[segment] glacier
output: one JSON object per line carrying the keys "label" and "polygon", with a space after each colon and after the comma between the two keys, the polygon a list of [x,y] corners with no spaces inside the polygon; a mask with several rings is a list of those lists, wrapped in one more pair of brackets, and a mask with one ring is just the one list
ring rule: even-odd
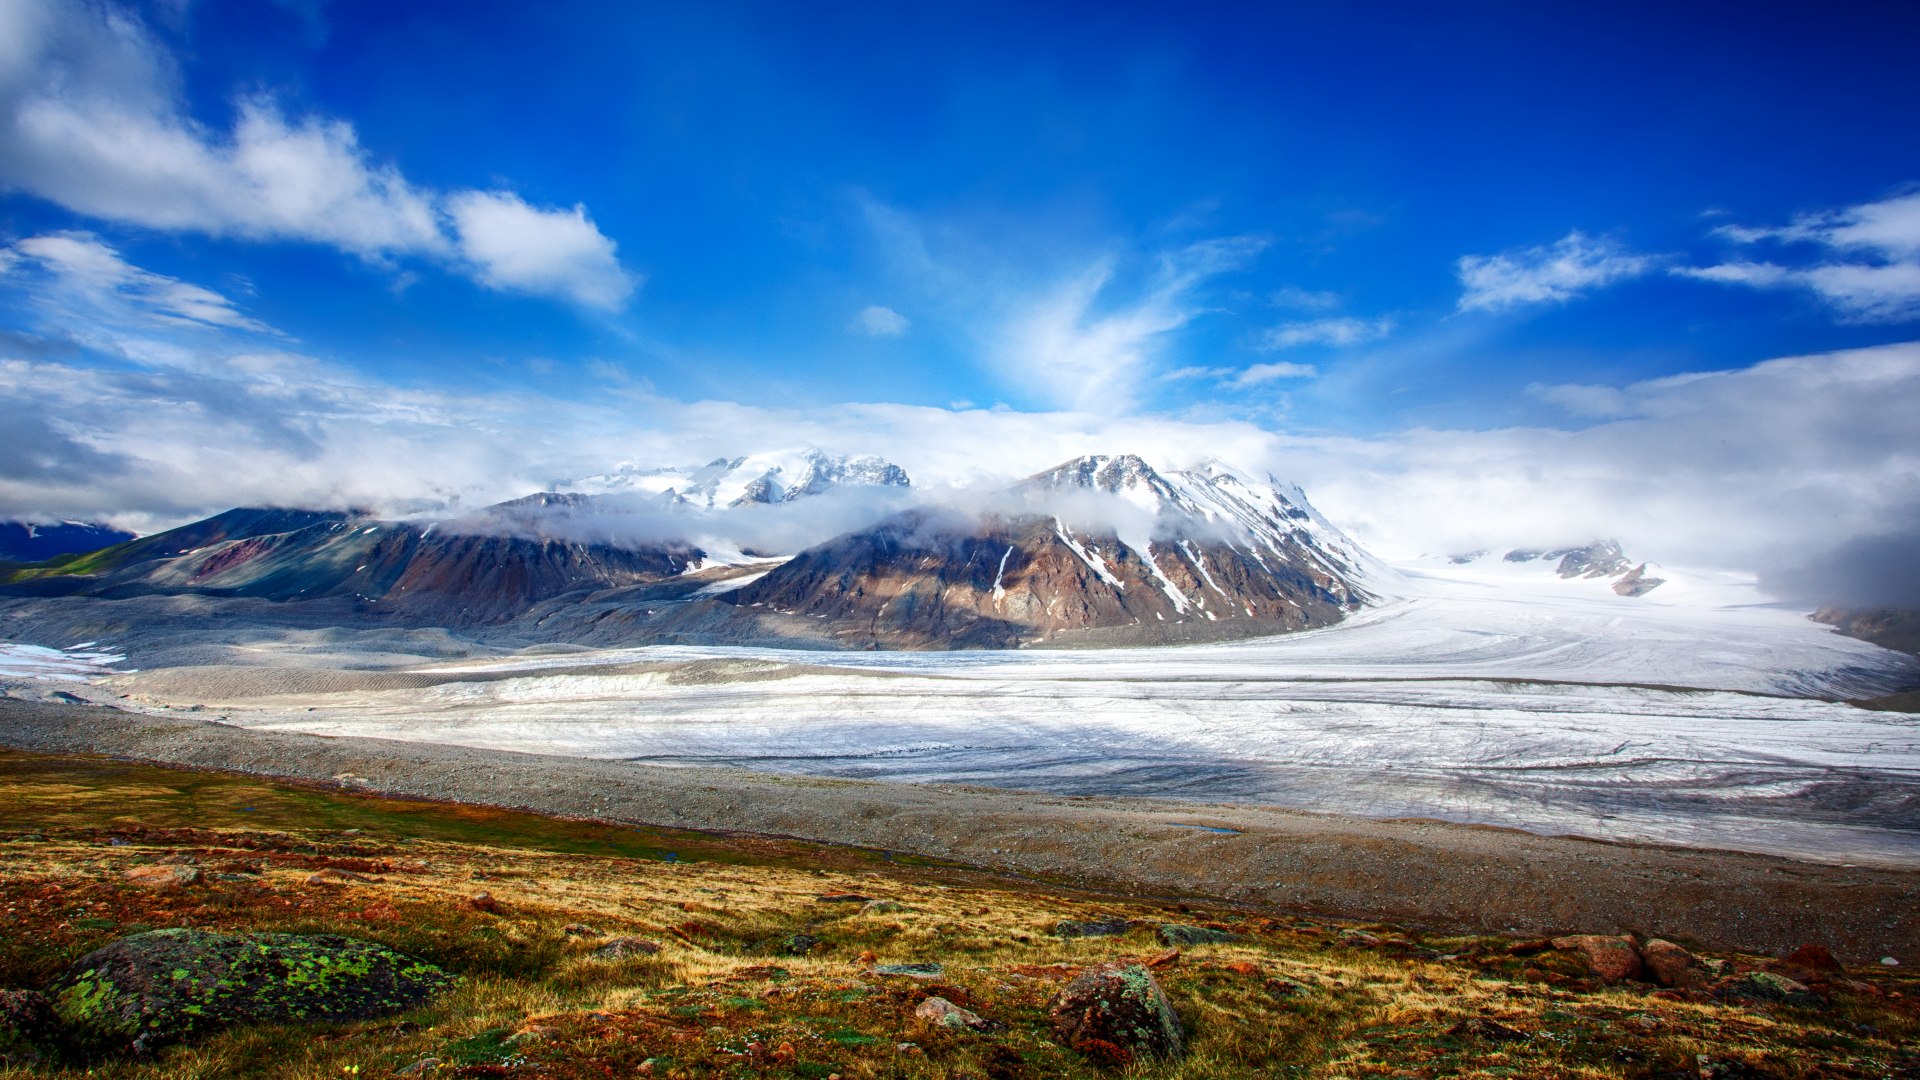
{"label": "glacier", "polygon": [[[1916,659],[1840,635],[1762,597],[1741,578],[1663,569],[1671,584],[1643,598],[1617,596],[1605,580],[1567,579],[1506,564],[1457,566],[1439,560],[1395,569],[1397,595],[1326,629],[1230,643],[1158,648],[869,653],[679,646],[513,652],[410,666],[432,684],[402,689],[235,695],[205,702],[229,723],[281,730],[434,742],[671,766],[719,765],[810,776],[995,787],[1087,796],[1141,796],[1250,803],[1381,817],[1420,817],[1600,838],[1770,852],[1812,859],[1920,864],[1920,718],[1844,704],[1920,682]],[[189,706],[142,695],[139,676],[106,680],[150,712]]]}

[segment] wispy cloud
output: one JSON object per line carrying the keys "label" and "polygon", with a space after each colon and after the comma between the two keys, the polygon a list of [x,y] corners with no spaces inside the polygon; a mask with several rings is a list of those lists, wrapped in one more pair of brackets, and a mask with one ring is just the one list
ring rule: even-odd
{"label": "wispy cloud", "polygon": [[1276,362],[1252,365],[1244,369],[1218,366],[1187,366],[1164,373],[1160,378],[1164,381],[1210,380],[1230,389],[1246,389],[1261,385],[1285,380],[1315,378],[1319,373],[1315,365],[1287,362]]}
{"label": "wispy cloud", "polygon": [[410,182],[395,165],[374,159],[347,121],[317,116],[289,118],[271,96],[242,97],[231,132],[211,131],[186,113],[174,59],[133,15],[106,6],[18,0],[0,15],[0,185],[24,190],[88,216],[164,230],[322,244],[377,263],[408,256],[431,259],[493,287],[560,297],[594,308],[618,306],[636,283],[613,259],[613,245],[581,212],[532,208],[511,194],[438,191]]}
{"label": "wispy cloud", "polygon": [[1282,380],[1310,378],[1317,376],[1318,370],[1314,365],[1286,362],[1278,362],[1253,365],[1237,373],[1228,381],[1228,385],[1238,388],[1246,388]]}
{"label": "wispy cloud", "polygon": [[1652,256],[1633,253],[1614,241],[1573,231],[1553,245],[1516,249],[1490,256],[1464,256],[1456,262],[1456,270],[1463,292],[1456,305],[1460,311],[1481,310],[1495,311],[1527,305],[1565,302],[1591,290],[1647,273],[1657,262]]}
{"label": "wispy cloud", "polygon": [[870,337],[900,337],[906,333],[910,325],[910,320],[888,307],[879,305],[869,305],[856,314],[852,323],[852,330]]}
{"label": "wispy cloud", "polygon": [[1283,324],[1269,329],[1260,336],[1261,348],[1276,351],[1307,345],[1346,347],[1380,340],[1390,335],[1395,327],[1395,321],[1389,317],[1370,319],[1341,317]]}
{"label": "wispy cloud", "polygon": [[1200,242],[1160,254],[1145,289],[1125,301],[1113,302],[1106,296],[1115,277],[1115,259],[1096,263],[1017,316],[1009,326],[1001,353],[1001,372],[1052,406],[1109,415],[1131,411],[1167,344],[1167,336],[1207,310],[1194,294],[1210,278],[1246,265],[1267,243],[1260,237],[1228,237]]}
{"label": "wispy cloud", "polygon": [[1339,307],[1342,301],[1340,294],[1330,291],[1313,291],[1289,284],[1276,290],[1269,296],[1269,302],[1275,307],[1307,311],[1324,311]]}
{"label": "wispy cloud", "polygon": [[159,323],[275,333],[270,327],[244,314],[229,298],[212,290],[128,264],[117,251],[89,232],[60,232],[28,238],[0,251],[0,276],[32,266],[49,275],[62,291],[96,309],[111,305]]}
{"label": "wispy cloud", "polygon": [[1863,322],[1899,322],[1920,318],[1920,191],[1844,208],[1801,216],[1783,227],[1722,225],[1713,234],[1743,246],[1778,244],[1777,258],[1790,259],[1795,247],[1810,247],[1817,253],[1814,261],[1787,265],[1774,261],[1729,260],[1712,266],[1675,268],[1674,273],[1702,280],[1760,288],[1792,287],[1810,290],[1845,320]]}

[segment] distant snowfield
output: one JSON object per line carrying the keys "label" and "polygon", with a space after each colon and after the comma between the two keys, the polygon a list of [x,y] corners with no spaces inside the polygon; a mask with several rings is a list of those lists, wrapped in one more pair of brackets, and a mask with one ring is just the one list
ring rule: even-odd
{"label": "distant snowfield", "polygon": [[80,643],[65,649],[0,642],[0,677],[48,680],[70,682],[84,682],[97,677],[115,673],[111,666],[126,661],[123,655],[98,649],[95,642]]}
{"label": "distant snowfield", "polygon": [[[1257,803],[1372,816],[1422,816],[1559,833],[1761,851],[1823,860],[1920,863],[1920,718],[1816,700],[1881,694],[1920,681],[1914,659],[1838,635],[1791,610],[1766,604],[1741,580],[1659,570],[1669,583],[1642,599],[1615,596],[1602,581],[1562,581],[1536,568],[1448,564],[1413,566],[1389,584],[1402,596],[1326,630],[1244,642],[1177,648],[1007,652],[842,654],[761,649],[660,647],[504,657],[427,665],[417,671],[490,677],[405,690],[359,691],[237,700],[218,708],[239,725],[680,765],[713,764],[820,776],[987,785],[1082,795],[1139,795]],[[692,668],[610,671],[609,664],[700,662]]]}

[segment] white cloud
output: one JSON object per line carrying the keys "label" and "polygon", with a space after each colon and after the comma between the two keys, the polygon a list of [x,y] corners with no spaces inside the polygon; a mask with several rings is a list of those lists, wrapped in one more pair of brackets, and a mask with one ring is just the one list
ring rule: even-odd
{"label": "white cloud", "polygon": [[1678,269],[1674,272],[1700,279],[1760,288],[1793,287],[1808,289],[1849,322],[1897,322],[1920,318],[1920,191],[1836,210],[1802,216],[1782,227],[1722,226],[1714,230],[1715,235],[1742,245],[1777,243],[1784,246],[1809,245],[1822,251],[1823,262],[1785,267],[1775,262],[1732,260],[1708,267]]}
{"label": "white cloud", "polygon": [[1289,379],[1311,378],[1318,376],[1318,369],[1312,365],[1288,362],[1277,362],[1253,365],[1245,369],[1217,366],[1188,366],[1166,372],[1159,377],[1164,381],[1211,380],[1231,389],[1245,389],[1272,382]]}
{"label": "white cloud", "polygon": [[1676,275],[1723,283],[1750,285],[1760,287],[1784,284],[1792,278],[1793,272],[1784,267],[1770,263],[1748,262],[1729,262],[1706,267],[1677,267],[1670,271]]}
{"label": "white cloud", "polygon": [[1390,335],[1396,325],[1391,318],[1366,319],[1343,317],[1283,324],[1269,329],[1261,335],[1261,347],[1270,350],[1280,350],[1306,345],[1320,345],[1344,347],[1380,340]]}
{"label": "white cloud", "polygon": [[28,262],[51,275],[68,301],[82,301],[95,312],[108,306],[135,312],[159,323],[273,333],[271,328],[241,312],[230,299],[212,290],[128,264],[116,250],[89,233],[63,232],[28,238],[0,251],[0,273],[10,266]]}
{"label": "white cloud", "polygon": [[1159,375],[1162,381],[1182,381],[1202,379],[1223,379],[1236,374],[1235,369],[1224,367],[1194,366],[1187,366],[1167,371]]}
{"label": "white cloud", "polygon": [[1534,392],[1603,422],[1579,426],[1470,431],[1413,430],[1371,439],[1294,440],[1288,464],[1325,512],[1391,556],[1576,542],[1617,535],[1632,556],[1673,564],[1751,570],[1819,561],[1852,541],[1920,520],[1920,431],[1910,422],[1911,402],[1920,399],[1920,343],[1767,361],[1742,370],[1688,374],[1619,386],[1541,387]]}
{"label": "white cloud", "polygon": [[1920,318],[1920,261],[1880,264],[1837,264],[1814,267],[1801,273],[1800,278],[1821,297],[1848,317],[1866,322],[1899,322]]}
{"label": "white cloud", "polygon": [[1459,310],[1500,310],[1523,305],[1565,302],[1587,291],[1646,273],[1654,264],[1654,258],[1630,252],[1610,239],[1589,237],[1576,230],[1551,246],[1518,249],[1491,256],[1465,256],[1457,261],[1456,272],[1464,291],[1458,302]]}
{"label": "white cloud", "polygon": [[1116,262],[1110,259],[1096,263],[1017,316],[1009,325],[999,355],[1001,372],[1056,408],[1118,415],[1134,408],[1141,383],[1146,380],[1166,344],[1166,335],[1188,324],[1205,310],[1193,294],[1206,280],[1244,265],[1266,245],[1262,238],[1232,237],[1201,242],[1157,256],[1158,267],[1145,291],[1124,303],[1104,306],[1101,301],[1115,278]]}
{"label": "white cloud", "polygon": [[871,304],[858,312],[853,321],[852,328],[856,331],[871,337],[898,337],[904,335],[910,326],[909,320],[889,307]]}
{"label": "white cloud", "polygon": [[570,210],[545,210],[533,207],[511,192],[468,192],[457,193],[446,200],[462,256],[474,265],[477,279],[492,288],[568,299],[584,306],[614,311],[624,305],[638,283],[617,262],[614,243],[602,234],[578,204]]}
{"label": "white cloud", "polygon": [[1317,376],[1318,370],[1314,365],[1286,362],[1277,362],[1253,365],[1235,374],[1227,383],[1234,388],[1245,388],[1286,379],[1310,378]]}
{"label": "white cloud", "polygon": [[612,260],[612,245],[579,211],[526,209],[513,238],[470,249],[463,231],[458,245],[448,237],[446,215],[466,200],[503,198],[474,192],[451,197],[413,184],[393,165],[371,157],[348,122],[320,117],[287,118],[267,96],[242,99],[231,132],[212,131],[187,112],[173,59],[137,19],[114,8],[49,0],[14,0],[0,19],[0,187],[26,191],[88,216],[154,228],[252,239],[315,242],[376,262],[402,256],[431,258],[468,271],[492,287],[563,296],[596,307],[618,306],[632,285]]}

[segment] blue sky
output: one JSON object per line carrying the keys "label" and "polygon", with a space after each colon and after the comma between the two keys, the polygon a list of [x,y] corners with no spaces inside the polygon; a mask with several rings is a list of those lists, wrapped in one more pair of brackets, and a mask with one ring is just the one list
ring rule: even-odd
{"label": "blue sky", "polygon": [[[152,5],[0,0],[0,352],[40,374],[12,384],[58,450],[1,464],[0,510],[182,512],[219,497],[218,476],[151,471],[118,487],[75,481],[84,454],[141,456],[90,425],[114,410],[196,399],[302,466],[323,467],[345,390],[447,425],[592,432],[597,451],[689,426],[688,453],[730,430],[687,420],[738,406],[781,434],[863,446],[857,402],[898,406],[894,429],[992,410],[1086,431],[1159,431],[1293,446],[1405,446],[1408,432],[1578,431],[1630,419],[1662,378],[1749,371],[1766,360],[1910,342],[1920,317],[1920,161],[1910,79],[1920,10],[1903,5],[1606,5],[893,5],[389,4],[180,0]],[[840,430],[787,422],[808,412],[848,417]],[[471,480],[408,474],[417,488],[460,489]],[[606,409],[621,400],[635,430],[622,433]]]}

